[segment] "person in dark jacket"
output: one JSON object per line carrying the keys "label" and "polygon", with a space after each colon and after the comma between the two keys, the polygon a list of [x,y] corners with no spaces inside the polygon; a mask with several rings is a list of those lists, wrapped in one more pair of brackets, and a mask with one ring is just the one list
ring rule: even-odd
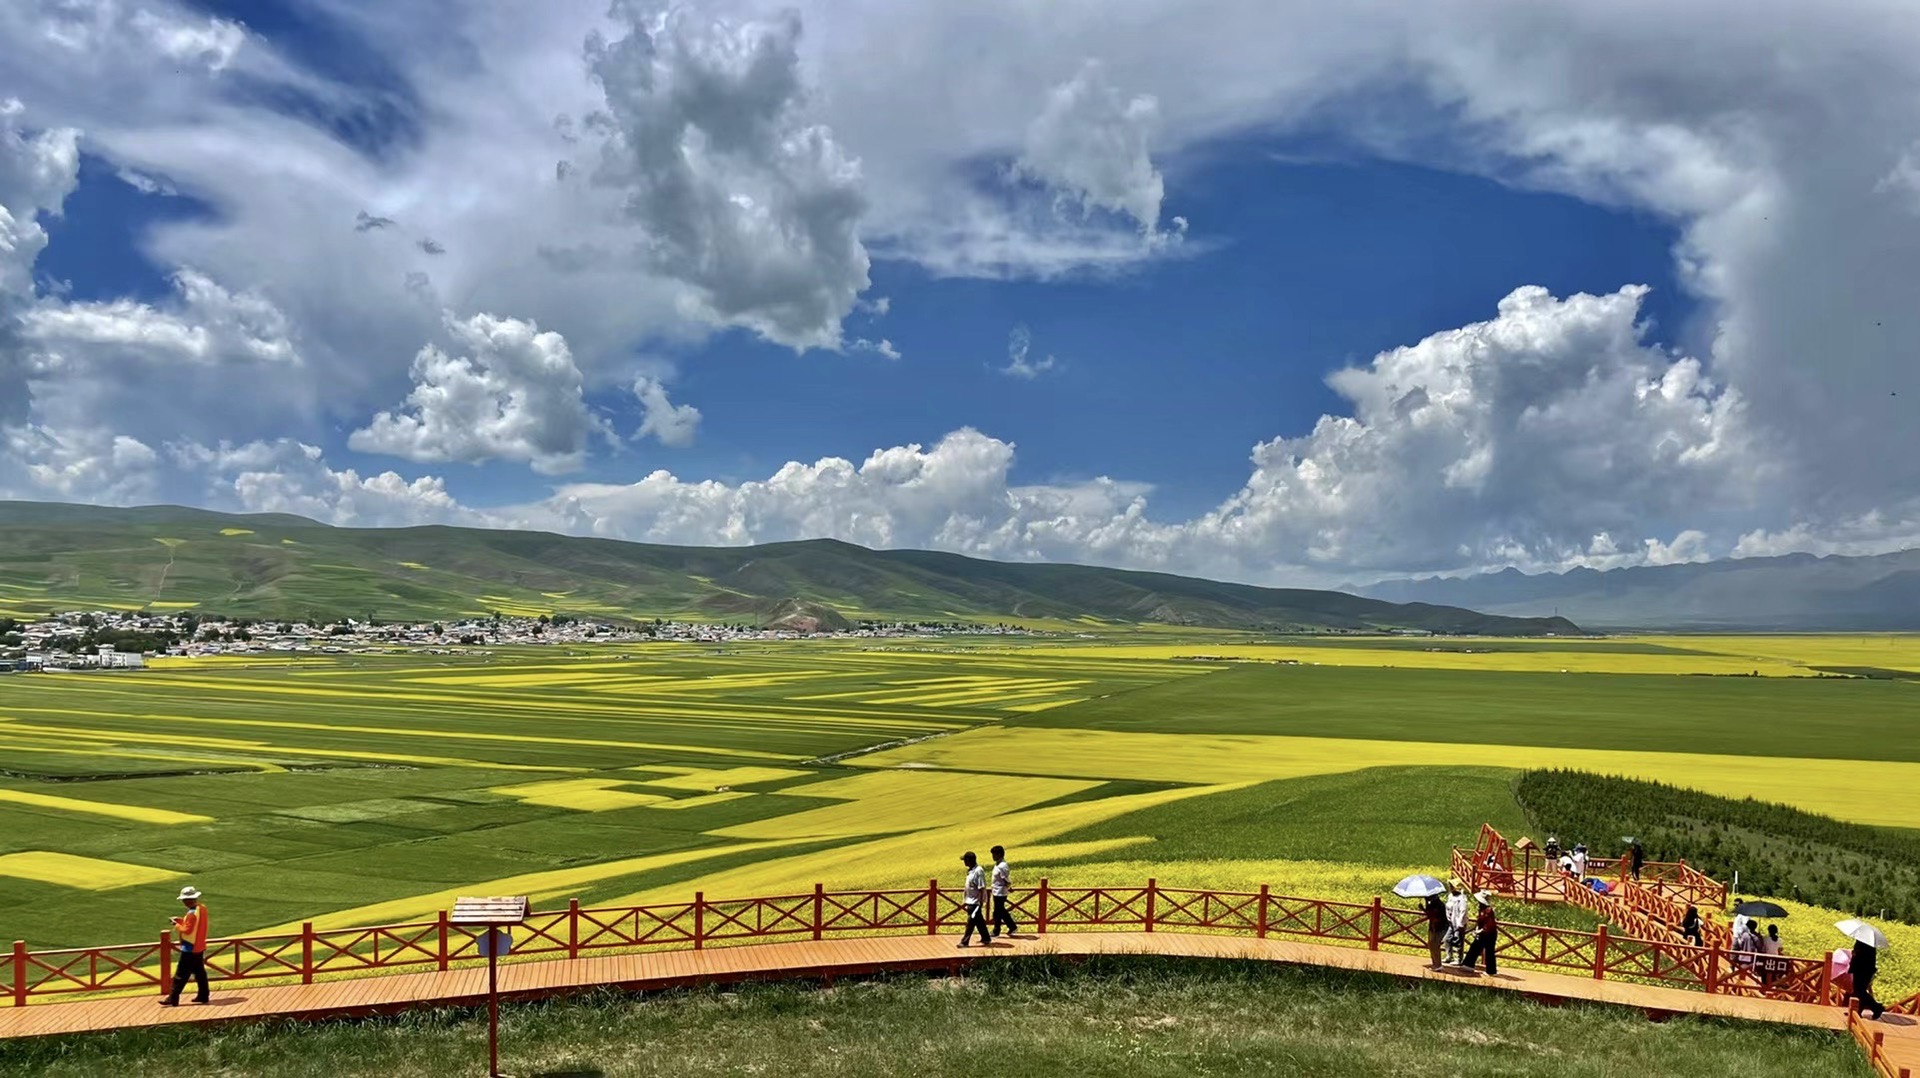
{"label": "person in dark jacket", "polygon": [[1696,947],[1704,946],[1703,930],[1699,913],[1696,907],[1689,905],[1680,928],[1680,934],[1692,945]]}
{"label": "person in dark jacket", "polygon": [[1640,880],[1645,860],[1645,852],[1640,842],[1636,840],[1630,844],[1629,853],[1632,878],[1636,881]]}
{"label": "person in dark jacket", "polygon": [[1872,984],[1877,972],[1877,948],[1867,943],[1856,940],[1852,949],[1851,963],[1849,968],[1852,979],[1852,995],[1859,1003],[1860,1013],[1865,1014],[1871,1010],[1873,1019],[1878,1020],[1884,1012],[1884,1007],[1872,994]]}
{"label": "person in dark jacket", "polygon": [[1465,969],[1472,969],[1478,956],[1484,952],[1486,971],[1490,976],[1497,973],[1495,950],[1497,942],[1498,920],[1492,905],[1492,895],[1483,889],[1474,896],[1478,909],[1476,916],[1476,934],[1464,960]]}
{"label": "person in dark jacket", "polygon": [[1442,950],[1449,927],[1446,902],[1437,894],[1424,897],[1423,910],[1427,918],[1431,961],[1430,968],[1437,970],[1442,968]]}

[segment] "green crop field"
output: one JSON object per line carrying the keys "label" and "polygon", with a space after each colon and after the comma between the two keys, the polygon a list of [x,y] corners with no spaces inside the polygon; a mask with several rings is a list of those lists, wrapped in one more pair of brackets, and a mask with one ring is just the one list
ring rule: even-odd
{"label": "green crop field", "polygon": [[[1449,844],[1469,842],[1483,820],[1517,836],[1530,826],[1513,793],[1521,769],[1562,768],[1664,781],[1719,796],[1762,798],[1859,824],[1905,828],[1920,816],[1920,685],[1911,679],[1814,676],[1833,664],[1920,669],[1920,639],[1684,637],[1491,643],[1284,640],[1240,645],[1162,634],[1095,641],[974,644],[814,642],[503,650],[487,656],[402,655],[159,661],[148,671],[0,676],[0,903],[10,935],[40,947],[126,942],[156,935],[182,882],[205,890],[221,935],[313,922],[320,928],[427,918],[460,893],[530,893],[538,903],[612,904],[835,887],[957,883],[958,852],[1005,843],[1023,880],[1250,887],[1365,901],[1409,871],[1443,871]],[[1807,953],[1825,946],[1821,911],[1801,906],[1791,945]],[[1885,971],[1889,991],[1920,988],[1896,950]],[[1524,917],[1578,925],[1584,914],[1540,908]],[[1888,927],[1920,954],[1920,928]],[[1757,666],[1765,676],[1703,676]]]}

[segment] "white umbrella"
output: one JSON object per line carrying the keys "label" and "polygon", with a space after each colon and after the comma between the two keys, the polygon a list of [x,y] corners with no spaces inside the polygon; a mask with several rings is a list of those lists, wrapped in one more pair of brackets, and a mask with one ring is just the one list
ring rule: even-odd
{"label": "white umbrella", "polygon": [[1402,897],[1415,898],[1423,898],[1444,893],[1447,888],[1443,882],[1431,875],[1412,875],[1401,880],[1393,889],[1394,893]]}
{"label": "white umbrella", "polygon": [[1835,926],[1841,933],[1858,942],[1864,943],[1879,950],[1885,950],[1888,945],[1887,938],[1878,928],[1856,918],[1836,922]]}

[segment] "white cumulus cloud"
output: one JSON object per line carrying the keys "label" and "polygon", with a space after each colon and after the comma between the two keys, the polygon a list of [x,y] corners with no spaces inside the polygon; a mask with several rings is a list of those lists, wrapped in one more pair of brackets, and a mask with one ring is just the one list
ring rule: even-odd
{"label": "white cumulus cloud", "polygon": [[475,463],[495,459],[527,462],[537,471],[549,474],[575,470],[583,463],[591,436],[605,431],[605,424],[585,404],[582,376],[562,335],[543,331],[531,322],[481,313],[462,321],[449,315],[444,325],[455,346],[469,354],[452,356],[433,343],[421,348],[412,364],[414,387],[401,410],[383,411],[349,437],[350,448],[418,461]]}
{"label": "white cumulus cloud", "polygon": [[683,447],[693,444],[701,417],[700,409],[692,405],[672,403],[662,382],[656,378],[640,377],[632,388],[642,407],[642,421],[636,433],[637,438],[652,437],[664,446]]}

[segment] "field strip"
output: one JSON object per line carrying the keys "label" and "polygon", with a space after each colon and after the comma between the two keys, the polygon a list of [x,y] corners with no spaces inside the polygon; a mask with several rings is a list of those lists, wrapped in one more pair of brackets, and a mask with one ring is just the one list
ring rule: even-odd
{"label": "field strip", "polygon": [[857,758],[855,766],[884,768],[905,765],[983,772],[1180,782],[1247,782],[1351,771],[1376,766],[1458,765],[1515,768],[1567,768],[1682,785],[1720,796],[1759,798],[1862,823],[1907,827],[1920,817],[1920,762],[1778,757],[1256,735],[1191,735],[1027,727],[987,727]]}
{"label": "field strip", "polygon": [[[642,856],[474,882],[447,889],[327,913],[310,919],[317,931],[424,920],[451,906],[457,897],[475,894],[527,895],[537,906],[550,899],[573,896],[584,886],[622,877],[711,859],[806,844],[812,839],[728,844]],[[303,922],[291,922],[258,930],[252,934],[269,935],[301,932]],[[681,901],[689,893],[680,891]]]}
{"label": "field strip", "polygon": [[1084,702],[1086,698],[1082,697],[1062,700],[1058,700],[1036,703],[1017,704],[1001,707],[1000,710],[1024,713],[1036,713],[1056,708]]}
{"label": "field strip", "polygon": [[0,749],[16,752],[94,756],[160,761],[224,769],[251,768],[261,773],[278,773],[287,770],[272,762],[244,758],[195,756],[149,751],[139,751],[119,748],[103,749],[90,739],[44,733],[38,729],[23,731],[21,736],[43,738],[42,742],[36,743],[8,739],[5,735],[15,730],[12,723],[0,725]]}
{"label": "field strip", "polygon": [[665,795],[637,792],[622,787],[638,785],[635,781],[600,778],[580,778],[546,781],[527,784],[490,787],[488,792],[513,798],[523,803],[572,811],[593,812],[609,811],[654,805],[672,800]]}
{"label": "field strip", "polygon": [[0,789],[0,801],[32,807],[68,812],[102,816],[135,822],[162,825],[172,825],[213,822],[211,817],[160,809],[87,800],[8,789]]}
{"label": "field strip", "polygon": [[[23,730],[115,744],[127,741],[142,744],[153,741],[169,744],[184,744],[271,756],[280,755],[308,756],[340,760],[363,760],[431,766],[445,766],[533,772],[576,772],[590,769],[580,767],[480,761],[466,758],[392,753],[345,749],[299,747],[248,740],[154,732],[97,730],[84,728],[43,727],[7,722],[0,730]],[[216,720],[220,721],[245,722],[250,720]]]}
{"label": "field strip", "polygon": [[[601,715],[620,720],[642,717],[721,719],[752,722],[742,729],[762,729],[766,717],[759,712],[777,712],[797,722],[818,722],[825,717],[851,722],[872,724],[878,728],[920,726],[955,726],[951,716],[903,712],[870,712],[851,716],[839,710],[766,701],[740,701],[737,710],[724,710],[724,702],[706,705],[617,703],[585,697],[555,696],[544,693],[536,697],[514,695],[434,694],[430,698],[443,710],[473,712],[472,719],[497,719],[490,711],[530,712],[549,719],[557,710],[571,712],[570,718],[591,719]],[[371,683],[348,690],[325,690],[325,698],[304,700],[302,706],[337,708],[359,713],[375,709],[418,716],[422,709],[414,704],[383,704],[377,698],[395,696],[380,683]],[[245,698],[257,681],[217,679],[189,686],[196,702],[216,701],[239,705],[256,703]],[[151,677],[143,677],[139,688],[117,687],[103,683],[82,684],[62,682],[59,691],[92,694],[139,701],[143,708],[154,703]],[[714,727],[714,723],[680,723],[688,726]],[[226,690],[223,694],[209,695],[208,689]],[[751,714],[738,708],[753,708]]]}
{"label": "field strip", "polygon": [[1334,666],[1463,670],[1598,673],[1747,675],[1756,671],[1763,676],[1812,676],[1812,671],[1803,664],[1769,656],[1749,656],[1714,653],[1679,654],[1589,650],[1544,650],[1504,651],[1425,650],[1336,645],[1239,644],[1175,645],[1119,645],[1062,646],[1056,653],[1064,657],[1155,658],[1197,657]]}
{"label": "field strip", "polygon": [[606,905],[635,905],[683,901],[696,890],[712,895],[784,894],[806,889],[818,881],[831,889],[871,886],[874,881],[901,881],[910,874],[922,886],[927,876],[951,876],[959,871],[959,853],[972,849],[984,856],[986,848],[997,842],[1017,851],[1131,812],[1245,786],[1241,783],[1176,788],[1028,809],[994,816],[991,805],[983,805],[965,821],[908,833],[853,842],[832,850],[767,859],[609,900]]}
{"label": "field strip", "polygon": [[711,834],[744,839],[865,836],[918,830],[976,819],[984,814],[1013,812],[1095,788],[1099,782],[1006,775],[912,771],[873,771],[780,790],[784,796],[836,799],[839,803],[714,830]]}
{"label": "field strip", "polygon": [[748,766],[724,769],[697,768],[649,765],[627,769],[635,772],[659,774],[665,777],[636,779],[648,786],[691,791],[713,791],[720,787],[733,787],[801,777],[814,772],[789,769]]}
{"label": "field strip", "polygon": [[190,723],[257,728],[369,734],[391,737],[429,738],[454,741],[475,741],[593,747],[772,760],[798,761],[806,758],[798,755],[695,745],[554,737],[533,735],[338,725],[295,721],[149,714],[143,715],[108,714],[50,709],[40,709],[46,714],[75,714],[94,718],[175,723]]}
{"label": "field strip", "polygon": [[135,885],[160,883],[185,877],[186,873],[141,865],[56,852],[24,851],[0,856],[0,876],[26,880],[81,890],[100,891]]}

